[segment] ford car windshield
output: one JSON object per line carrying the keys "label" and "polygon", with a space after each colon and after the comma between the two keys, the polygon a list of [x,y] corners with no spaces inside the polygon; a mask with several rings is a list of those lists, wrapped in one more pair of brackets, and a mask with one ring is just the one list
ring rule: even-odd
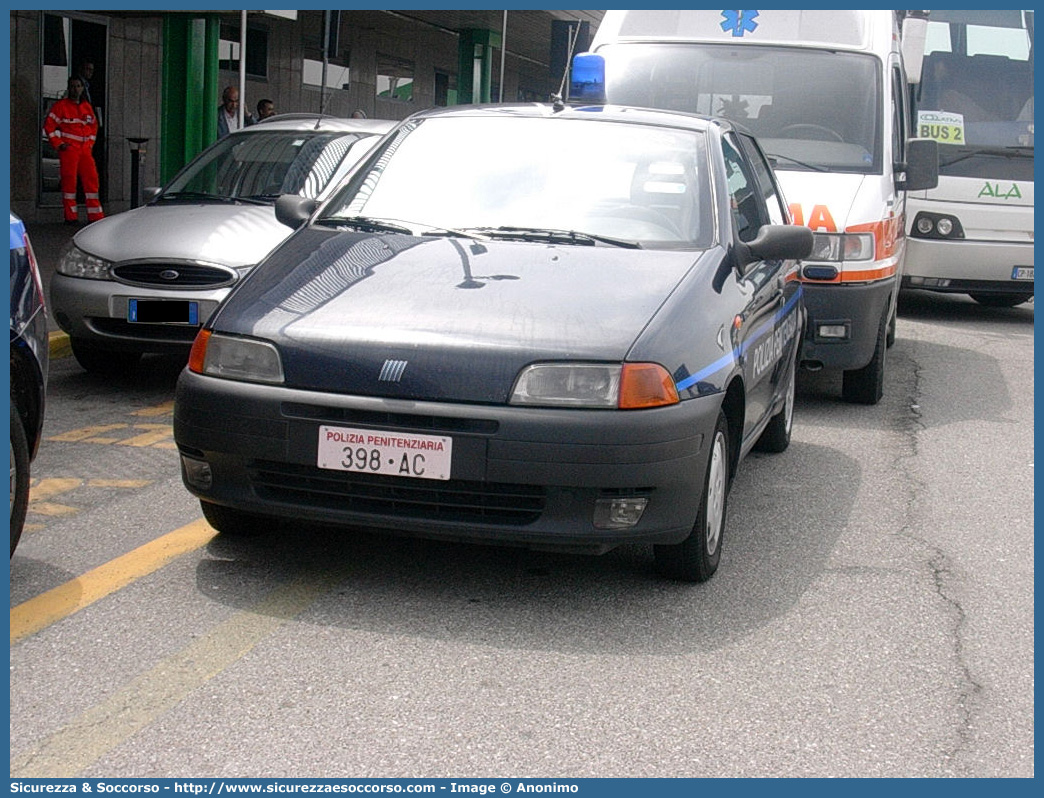
{"label": "ford car windshield", "polygon": [[547,118],[460,116],[427,119],[404,127],[376,153],[325,208],[317,223],[335,225],[338,219],[368,218],[415,226],[418,236],[435,227],[489,237],[583,245],[705,247],[712,241],[713,229],[703,135],[695,131],[648,125],[601,122],[593,114],[590,120]]}
{"label": "ford car windshield", "polygon": [[281,194],[298,194],[311,198],[317,197],[337,173],[355,143],[365,136],[356,133],[273,130],[223,138],[186,167],[165,189],[158,199],[162,201],[195,200],[204,201],[251,200],[273,202]]}
{"label": "ford car windshield", "polygon": [[866,55],[779,47],[708,45],[689,43],[618,43],[598,49],[606,58],[606,91],[610,102],[725,117],[744,125],[756,135],[766,153],[775,159],[778,169],[870,173],[881,172],[881,88],[876,59]]}

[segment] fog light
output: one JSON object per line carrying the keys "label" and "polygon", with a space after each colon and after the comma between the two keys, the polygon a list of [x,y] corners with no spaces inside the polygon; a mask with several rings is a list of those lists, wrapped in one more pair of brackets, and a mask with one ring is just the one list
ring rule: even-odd
{"label": "fog light", "polygon": [[919,233],[926,235],[932,232],[933,226],[933,221],[931,218],[922,216],[917,219],[916,226]]}
{"label": "fog light", "polygon": [[632,527],[638,523],[648,503],[648,498],[625,498],[603,499],[597,500],[594,512],[593,525],[599,529],[618,529]]}
{"label": "fog light", "polygon": [[212,471],[209,463],[182,455],[181,461],[183,476],[186,483],[190,486],[200,490],[209,490],[212,485]]}
{"label": "fog light", "polygon": [[940,218],[936,224],[937,231],[940,235],[949,236],[953,231],[953,222],[947,218]]}
{"label": "fog light", "polygon": [[817,331],[818,337],[825,338],[842,339],[848,337],[847,325],[843,324],[823,324],[818,326]]}

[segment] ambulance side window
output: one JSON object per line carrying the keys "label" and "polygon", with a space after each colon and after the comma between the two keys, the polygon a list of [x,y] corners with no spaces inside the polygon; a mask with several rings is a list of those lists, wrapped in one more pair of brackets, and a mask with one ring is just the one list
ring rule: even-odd
{"label": "ambulance side window", "polygon": [[731,209],[738,236],[741,241],[748,242],[755,239],[761,227],[768,222],[768,216],[756,181],[751,173],[749,166],[730,136],[722,140],[723,151]]}

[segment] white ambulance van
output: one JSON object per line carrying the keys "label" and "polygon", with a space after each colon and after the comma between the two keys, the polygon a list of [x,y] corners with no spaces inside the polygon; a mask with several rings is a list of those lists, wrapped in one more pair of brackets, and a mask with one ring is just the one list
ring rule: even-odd
{"label": "white ambulance van", "polygon": [[604,60],[607,102],[727,117],[753,132],[772,161],[788,202],[793,223],[808,225],[815,233],[815,248],[801,270],[808,321],[801,350],[804,368],[843,370],[842,398],[853,403],[876,404],[883,394],[886,349],[895,339],[896,304],[905,249],[905,191],[933,187],[937,179],[937,144],[933,141],[909,139],[908,86],[901,46],[899,21],[894,11],[609,10],[591,43],[591,52]]}

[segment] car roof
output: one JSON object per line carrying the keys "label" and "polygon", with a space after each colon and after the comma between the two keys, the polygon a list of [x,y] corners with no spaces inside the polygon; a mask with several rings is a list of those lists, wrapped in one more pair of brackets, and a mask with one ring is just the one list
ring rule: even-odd
{"label": "car roof", "polygon": [[250,135],[265,131],[278,130],[300,131],[315,130],[326,132],[362,133],[376,135],[381,135],[392,129],[398,123],[394,120],[374,119],[351,119],[319,114],[297,113],[278,114],[234,132],[233,135]]}
{"label": "car roof", "polygon": [[506,104],[457,106],[428,109],[413,114],[409,119],[420,119],[441,116],[495,116],[528,117],[595,118],[605,121],[622,121],[654,125],[686,128],[703,131],[710,129],[730,129],[734,126],[726,119],[689,113],[616,105],[569,105],[561,106],[548,103],[526,103],[522,104]]}

